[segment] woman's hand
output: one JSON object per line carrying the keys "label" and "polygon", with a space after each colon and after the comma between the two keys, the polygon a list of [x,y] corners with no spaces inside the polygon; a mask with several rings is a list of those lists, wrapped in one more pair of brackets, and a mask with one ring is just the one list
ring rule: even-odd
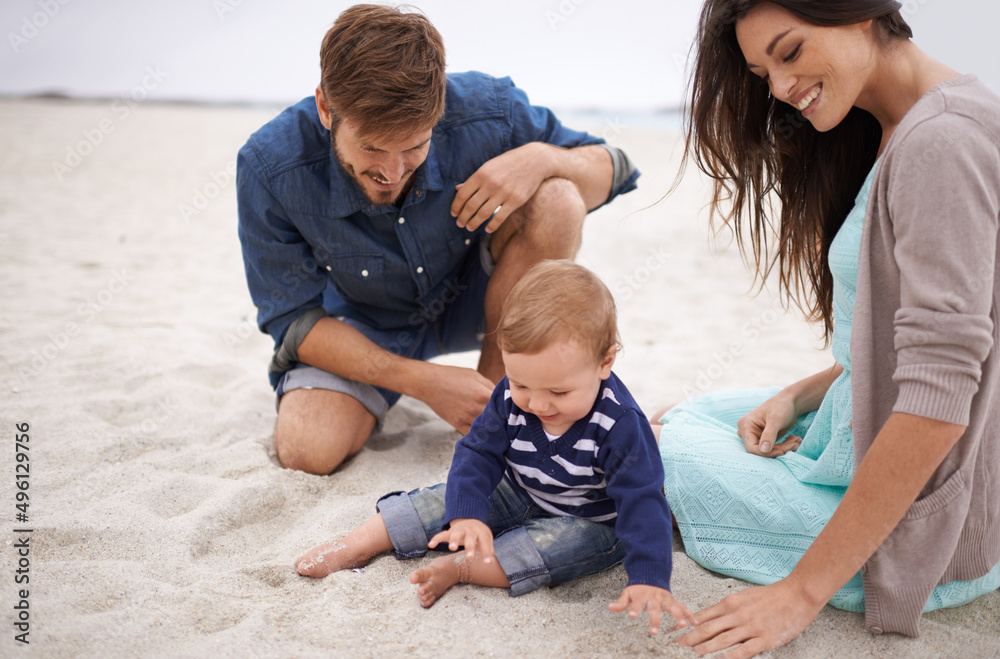
{"label": "woman's hand", "polygon": [[748,588],[696,614],[699,626],[677,641],[704,654],[740,645],[725,655],[729,659],[748,657],[784,644],[802,632],[815,618],[826,602],[855,575],[901,520],[930,478],[965,432],[964,426],[898,412],[894,412],[880,431],[863,460],[836,511],[788,577],[768,586]]}
{"label": "woman's hand", "polygon": [[766,457],[777,457],[798,448],[802,438],[790,435],[783,443],[777,443],[777,439],[786,433],[794,424],[798,416],[818,409],[831,385],[843,372],[843,368],[835,364],[832,368],[823,371],[790,385],[743,417],[737,424],[737,432],[749,453]]}
{"label": "woman's hand", "polygon": [[740,419],[737,425],[738,436],[743,440],[747,452],[766,457],[776,457],[797,449],[801,443],[801,437],[791,435],[784,441],[778,444],[777,439],[786,433],[795,423],[797,416],[794,400],[782,391]]}
{"label": "woman's hand", "polygon": [[691,647],[700,655],[731,649],[724,655],[725,659],[744,659],[788,643],[808,627],[820,612],[825,604],[815,602],[796,583],[793,575],[771,585],[747,588],[696,614],[699,625],[678,640],[678,644]]}

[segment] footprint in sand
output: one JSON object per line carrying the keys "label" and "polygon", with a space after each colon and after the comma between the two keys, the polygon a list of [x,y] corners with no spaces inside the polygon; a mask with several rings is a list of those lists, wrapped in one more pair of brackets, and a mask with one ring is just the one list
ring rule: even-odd
{"label": "footprint in sand", "polygon": [[288,582],[292,575],[285,564],[277,565],[262,566],[246,569],[241,572],[261,582],[270,587],[277,588]]}
{"label": "footprint in sand", "polygon": [[378,452],[391,450],[404,444],[409,433],[405,431],[390,433],[382,433],[373,435],[365,445],[367,449]]}
{"label": "footprint in sand", "polygon": [[174,523],[180,524],[187,534],[187,541],[193,556],[200,556],[212,551],[214,543],[221,542],[226,535],[250,525],[265,523],[282,514],[288,499],[283,484],[262,480],[250,483],[243,481],[224,481],[212,496],[197,508],[186,514],[173,518]]}
{"label": "footprint in sand", "polygon": [[172,478],[167,482],[159,483],[152,487],[141,492],[138,496],[152,512],[159,517],[168,519],[183,515],[195,509],[211,497],[214,487],[214,483],[209,483],[207,477],[185,476]]}
{"label": "footprint in sand", "polygon": [[247,370],[230,364],[215,364],[217,365],[194,366],[186,365],[182,368],[174,369],[170,374],[171,379],[178,379],[202,387],[209,387],[215,389],[224,389],[231,386],[237,381],[247,377]]}

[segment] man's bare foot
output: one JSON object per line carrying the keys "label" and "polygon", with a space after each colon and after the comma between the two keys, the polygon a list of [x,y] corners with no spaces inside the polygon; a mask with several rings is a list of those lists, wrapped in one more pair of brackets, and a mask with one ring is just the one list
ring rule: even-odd
{"label": "man's bare foot", "polygon": [[295,565],[297,571],[300,575],[321,578],[340,570],[361,567],[367,564],[369,560],[378,554],[389,550],[393,547],[381,515],[377,514],[343,538],[314,548],[296,560]]}
{"label": "man's bare foot", "polygon": [[434,604],[447,590],[461,580],[463,566],[467,569],[465,556],[461,553],[437,557],[429,564],[412,572],[409,577],[410,583],[418,585],[418,599],[423,607],[428,608]]}

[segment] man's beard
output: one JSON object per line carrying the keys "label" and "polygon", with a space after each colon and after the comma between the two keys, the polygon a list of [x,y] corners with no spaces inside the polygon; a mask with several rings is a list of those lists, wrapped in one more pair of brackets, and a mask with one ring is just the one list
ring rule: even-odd
{"label": "man's beard", "polygon": [[[347,172],[367,200],[377,206],[399,205],[412,186],[412,182],[408,180],[399,190],[388,191],[372,190],[365,185],[365,179],[371,176],[382,177],[376,172],[368,171],[358,174],[353,166],[346,162],[338,147],[331,131],[331,143],[338,161],[343,169]],[[404,173],[404,178],[412,177],[413,171]]]}

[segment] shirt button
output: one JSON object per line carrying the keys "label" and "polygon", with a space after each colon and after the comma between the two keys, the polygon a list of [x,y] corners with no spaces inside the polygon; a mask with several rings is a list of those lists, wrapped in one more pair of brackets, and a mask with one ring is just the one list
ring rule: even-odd
{"label": "shirt button", "polygon": [[328,271],[332,271],[332,266],[328,265],[326,267],[327,272]]}
{"label": "shirt button", "polygon": [[368,277],[369,273],[370,272],[366,269],[364,269],[361,271],[361,275],[364,277]]}
{"label": "shirt button", "polygon": [[398,220],[398,224],[402,225],[403,224],[405,223],[405,219],[404,217],[400,217]]}
{"label": "shirt button", "polygon": [[417,274],[419,274],[423,273],[424,270],[422,266],[418,266],[416,269]]}
{"label": "shirt button", "polygon": [[422,191],[418,190],[417,192],[416,190],[416,195],[418,198],[422,196]]}
{"label": "shirt button", "polygon": [[472,239],[466,238],[464,242],[464,243],[466,246],[470,245]]}

